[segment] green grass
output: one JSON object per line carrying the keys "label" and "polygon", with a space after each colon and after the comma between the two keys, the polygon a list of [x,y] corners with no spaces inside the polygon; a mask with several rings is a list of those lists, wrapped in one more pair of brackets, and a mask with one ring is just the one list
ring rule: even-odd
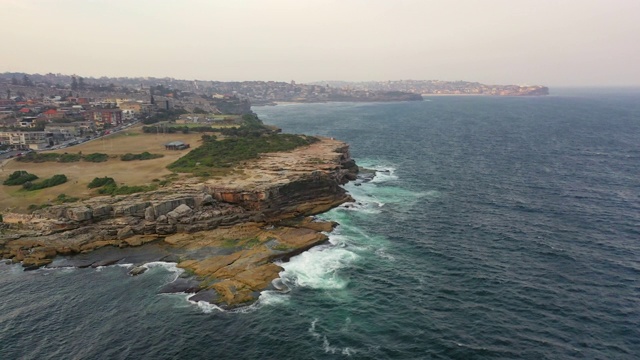
{"label": "green grass", "polygon": [[238,164],[243,161],[258,158],[260,153],[276,152],[287,151],[316,142],[317,138],[299,135],[285,134],[271,134],[255,137],[238,137],[230,138],[218,141],[213,137],[203,137],[203,144],[199,147],[190,151],[190,152],[167,167],[174,172],[201,174],[207,173],[211,174],[210,170],[217,168],[230,168]]}

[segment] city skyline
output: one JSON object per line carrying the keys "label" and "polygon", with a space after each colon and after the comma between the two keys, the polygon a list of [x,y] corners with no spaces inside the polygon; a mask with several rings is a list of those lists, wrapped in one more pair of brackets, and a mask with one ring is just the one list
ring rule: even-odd
{"label": "city skyline", "polygon": [[488,84],[537,84],[551,86],[640,86],[640,73],[636,71],[640,50],[634,35],[640,33],[640,24],[635,19],[640,11],[640,2],[628,0],[609,2],[599,0],[547,2],[521,1],[381,1],[243,1],[227,2],[192,0],[179,2],[142,0],[134,2],[96,0],[90,1],[4,0],[0,21],[0,30],[6,35],[1,72],[52,73],[75,74],[87,77],[170,77],[181,79],[232,81],[263,80],[308,82],[338,80],[353,81],[415,80],[475,81]]}

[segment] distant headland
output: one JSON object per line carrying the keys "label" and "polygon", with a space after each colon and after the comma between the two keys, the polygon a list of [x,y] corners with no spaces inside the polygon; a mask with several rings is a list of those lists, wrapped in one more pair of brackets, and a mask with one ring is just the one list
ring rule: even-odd
{"label": "distant headland", "polygon": [[305,103],[332,102],[375,102],[398,101],[421,101],[423,96],[438,95],[536,96],[549,95],[549,88],[539,85],[487,85],[476,82],[428,80],[403,80],[360,82],[326,81],[304,84],[295,82],[261,81],[252,81],[228,82],[201,80],[184,80],[167,77],[160,78],[150,77],[102,77],[98,78],[59,74],[31,74],[6,72],[0,75],[0,89],[2,98],[20,95],[32,99],[35,95],[48,96],[67,96],[70,92],[77,97],[131,97],[137,95],[147,98],[153,91],[156,96],[165,96],[177,103],[184,102],[183,106],[187,109],[194,103],[231,96],[237,97],[253,105],[275,105],[282,102]]}

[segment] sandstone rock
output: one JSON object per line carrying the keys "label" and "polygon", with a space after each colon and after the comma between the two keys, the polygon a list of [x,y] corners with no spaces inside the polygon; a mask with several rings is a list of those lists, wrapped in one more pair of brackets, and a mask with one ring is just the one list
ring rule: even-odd
{"label": "sandstone rock", "polygon": [[92,216],[94,219],[98,219],[108,217],[110,216],[113,209],[114,208],[110,205],[103,205],[105,206],[100,206],[92,208]]}
{"label": "sandstone rock", "polygon": [[85,206],[77,206],[79,207],[74,207],[66,209],[66,217],[71,220],[76,221],[87,221],[92,219],[93,215],[92,210]]}
{"label": "sandstone rock", "polygon": [[27,257],[22,260],[22,265],[24,268],[33,269],[41,267],[51,263],[53,259],[49,259],[47,258],[41,259],[33,257]]}
{"label": "sandstone rock", "polygon": [[188,299],[189,301],[196,302],[203,301],[211,303],[215,303],[219,302],[219,297],[218,293],[214,290],[213,289],[210,289],[206,290],[202,290],[196,293],[196,295],[192,296]]}
{"label": "sandstone rock", "polygon": [[[35,216],[26,216],[16,236],[0,234],[0,255],[18,262],[27,259],[27,266],[40,266],[56,254],[85,253],[104,246],[126,247],[140,245],[169,234],[163,247],[175,248],[183,260],[179,266],[190,270],[203,279],[200,285],[208,290],[199,292],[193,299],[204,299],[230,308],[255,301],[261,289],[269,288],[281,269],[271,261],[285,259],[327,240],[319,231],[330,231],[335,224],[314,221],[310,218],[280,224],[279,221],[320,213],[351,199],[339,185],[347,180],[353,179],[358,169],[349,156],[348,146],[338,141],[325,139],[315,144],[289,153],[263,154],[259,160],[246,162],[242,171],[231,173],[228,177],[202,182],[195,178],[179,180],[170,187],[142,194],[108,197],[98,197],[72,204],[60,205],[37,211]],[[146,266],[131,270],[133,275],[146,271]],[[86,265],[108,263],[112,261],[97,262],[93,260]],[[5,232],[11,233],[15,228],[8,228]],[[268,229],[266,223],[276,225]],[[184,235],[184,239],[172,238]]]}
{"label": "sandstone rock", "polygon": [[30,255],[28,256],[38,259],[53,259],[56,255],[57,253],[55,249],[50,247],[40,247],[36,248],[33,248]]}
{"label": "sandstone rock", "polygon": [[155,213],[154,207],[150,206],[145,209],[145,220],[148,221],[154,221],[156,216]]}
{"label": "sandstone rock", "polygon": [[161,235],[165,235],[172,234],[176,232],[176,226],[173,224],[159,224],[157,225],[156,226],[156,234]]}
{"label": "sandstone rock", "polygon": [[167,214],[167,218],[177,220],[185,217],[190,216],[193,214],[193,210],[187,205],[186,204],[182,204],[177,207],[173,210],[168,213]]}
{"label": "sandstone rock", "polygon": [[134,231],[133,231],[131,226],[125,226],[124,228],[120,229],[117,233],[117,239],[121,240],[132,236],[134,235]]}
{"label": "sandstone rock", "polygon": [[127,216],[144,217],[144,213],[146,208],[150,205],[148,202],[126,202],[123,204],[119,204],[113,208],[113,212],[115,217],[123,216]]}
{"label": "sandstone rock", "polygon": [[130,270],[129,273],[132,276],[136,276],[141,274],[147,271],[148,270],[147,267],[141,266],[137,266]]}

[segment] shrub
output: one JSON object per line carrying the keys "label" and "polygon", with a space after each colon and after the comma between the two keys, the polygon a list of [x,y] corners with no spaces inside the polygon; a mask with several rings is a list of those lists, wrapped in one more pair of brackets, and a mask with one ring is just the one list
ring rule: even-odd
{"label": "shrub", "polygon": [[41,205],[34,204],[30,204],[27,208],[27,209],[29,212],[33,212],[36,210],[43,209],[51,206],[51,204],[39,204]]}
{"label": "shrub", "polygon": [[159,154],[152,154],[148,152],[144,152],[139,154],[134,154],[128,153],[124,155],[121,155],[120,159],[123,161],[143,160],[147,160],[159,158],[163,157],[165,155]]}
{"label": "shrub", "polygon": [[23,156],[17,158],[16,160],[20,162],[32,162],[37,163],[58,161],[60,157],[60,154],[54,153],[41,153],[31,152]]}
{"label": "shrub", "polygon": [[86,186],[91,189],[100,187],[111,184],[115,185],[115,181],[113,178],[109,177],[104,177],[100,178],[96,177]]}
{"label": "shrub", "polygon": [[60,194],[56,197],[55,202],[60,204],[65,203],[75,202],[79,200],[79,198],[69,196],[63,193],[61,194]]}
{"label": "shrub", "polygon": [[10,186],[15,185],[23,185],[24,183],[32,181],[38,179],[37,175],[28,173],[27,171],[20,170],[12,173],[2,184]]}
{"label": "shrub", "polygon": [[58,161],[63,163],[76,162],[80,161],[82,157],[82,155],[80,154],[70,154],[66,153],[61,155],[60,156],[58,160]]}
{"label": "shrub", "polygon": [[104,162],[108,160],[108,155],[103,153],[93,153],[91,154],[85,155],[83,158],[84,161],[93,162]]}
{"label": "shrub", "polygon": [[62,184],[68,181],[67,177],[63,174],[57,174],[50,178],[42,180],[41,182],[35,183],[28,181],[22,184],[24,189],[30,191],[42,189]]}

